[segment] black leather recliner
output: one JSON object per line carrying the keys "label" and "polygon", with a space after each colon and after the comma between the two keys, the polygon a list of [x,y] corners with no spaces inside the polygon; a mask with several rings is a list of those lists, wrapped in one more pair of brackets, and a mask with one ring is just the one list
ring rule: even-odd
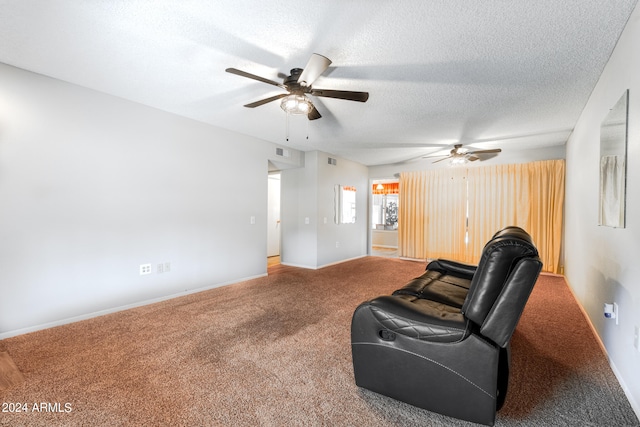
{"label": "black leather recliner", "polygon": [[352,351],[355,381],[358,386],[428,410],[461,419],[489,425],[494,425],[496,412],[503,404],[507,390],[510,360],[510,340],[529,296],[542,268],[542,263],[530,236],[521,228],[511,226],[497,232],[485,246],[478,265],[474,266],[447,260],[432,261],[427,266],[426,272],[390,295],[377,297],[360,305],[353,315],[351,330]]}

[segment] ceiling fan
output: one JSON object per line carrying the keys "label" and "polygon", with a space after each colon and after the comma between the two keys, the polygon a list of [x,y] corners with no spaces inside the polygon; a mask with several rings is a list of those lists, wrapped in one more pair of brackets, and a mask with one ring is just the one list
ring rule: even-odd
{"label": "ceiling fan", "polygon": [[498,149],[476,150],[471,151],[462,148],[463,144],[455,144],[453,149],[451,149],[449,154],[445,155],[426,156],[423,158],[427,158],[444,157],[435,161],[432,163],[436,163],[447,159],[451,159],[451,163],[456,164],[462,164],[471,161],[481,160],[478,154],[483,154],[500,153],[502,149],[496,148]]}
{"label": "ceiling fan", "polygon": [[281,83],[233,68],[226,68],[226,72],[249,78],[282,88],[287,92],[244,105],[249,108],[254,108],[276,100],[281,99],[281,109],[290,114],[306,114],[309,120],[315,120],[322,117],[307,95],[340,99],[353,101],[366,102],[369,96],[368,92],[361,92],[312,88],[313,82],[326,71],[331,63],[329,59],[321,55],[314,53],[304,68],[291,68],[290,75],[285,77]]}

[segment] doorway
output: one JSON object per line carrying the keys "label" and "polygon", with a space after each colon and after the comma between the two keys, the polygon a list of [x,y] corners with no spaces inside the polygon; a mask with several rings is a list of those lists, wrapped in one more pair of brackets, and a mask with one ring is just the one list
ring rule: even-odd
{"label": "doorway", "polygon": [[377,180],[373,182],[371,190],[371,254],[375,256],[392,257],[398,257],[398,212],[399,184],[398,180]]}
{"label": "doorway", "polygon": [[280,264],[281,231],[280,222],[281,190],[281,175],[278,171],[274,173],[269,173],[268,180],[268,201],[267,224],[267,265],[270,266]]}

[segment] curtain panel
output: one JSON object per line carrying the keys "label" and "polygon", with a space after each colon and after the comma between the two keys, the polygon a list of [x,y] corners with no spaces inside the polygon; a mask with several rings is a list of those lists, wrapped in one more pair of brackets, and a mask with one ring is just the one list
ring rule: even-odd
{"label": "curtain panel", "polygon": [[560,273],[565,177],[565,160],[550,160],[521,164],[501,165],[473,168],[469,168],[469,252],[466,257],[475,263],[480,259],[483,246],[497,230],[510,225],[520,226],[530,233],[538,249],[545,271]]}
{"label": "curtain panel", "polygon": [[426,259],[426,223],[428,220],[426,213],[427,197],[426,190],[427,174],[423,172],[417,172],[413,173],[400,173],[398,204],[398,246],[399,256],[409,258]]}
{"label": "curtain panel", "polygon": [[428,171],[401,173],[400,180],[398,234],[399,256],[422,259],[433,258],[453,258],[464,252],[466,227],[466,203],[460,201],[466,200],[467,186],[466,172],[462,169],[450,169],[446,171]]}
{"label": "curtain panel", "polygon": [[448,258],[474,264],[478,262],[484,245],[497,230],[509,225],[520,226],[530,233],[538,249],[546,271],[558,273],[560,268],[565,176],[565,164],[563,159],[528,163],[402,173],[400,179],[398,236],[400,256],[419,259]]}

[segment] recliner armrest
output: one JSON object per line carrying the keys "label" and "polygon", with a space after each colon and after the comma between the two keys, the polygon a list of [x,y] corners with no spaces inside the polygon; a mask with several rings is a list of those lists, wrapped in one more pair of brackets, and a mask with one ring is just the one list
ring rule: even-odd
{"label": "recliner armrest", "polygon": [[[392,296],[381,296],[359,305],[354,314],[354,319],[360,319],[356,323],[361,326],[352,330],[352,342],[358,342],[360,333],[369,328],[377,329],[383,328],[393,333],[421,341],[426,341],[448,343],[461,341],[471,333],[471,325],[457,309],[427,300]],[[386,340],[384,332],[378,333],[383,341]],[[363,326],[366,329],[360,330]]]}
{"label": "recliner armrest", "polygon": [[430,262],[425,269],[432,270],[441,272],[444,274],[454,275],[454,276],[466,278],[470,280],[473,276],[477,270],[477,266],[473,265],[445,259],[439,259]]}
{"label": "recliner armrest", "polygon": [[520,259],[514,267],[502,291],[485,320],[480,329],[480,333],[492,340],[501,347],[506,347],[508,344],[521,316],[530,294],[537,280],[542,267],[542,263],[538,256]]}

